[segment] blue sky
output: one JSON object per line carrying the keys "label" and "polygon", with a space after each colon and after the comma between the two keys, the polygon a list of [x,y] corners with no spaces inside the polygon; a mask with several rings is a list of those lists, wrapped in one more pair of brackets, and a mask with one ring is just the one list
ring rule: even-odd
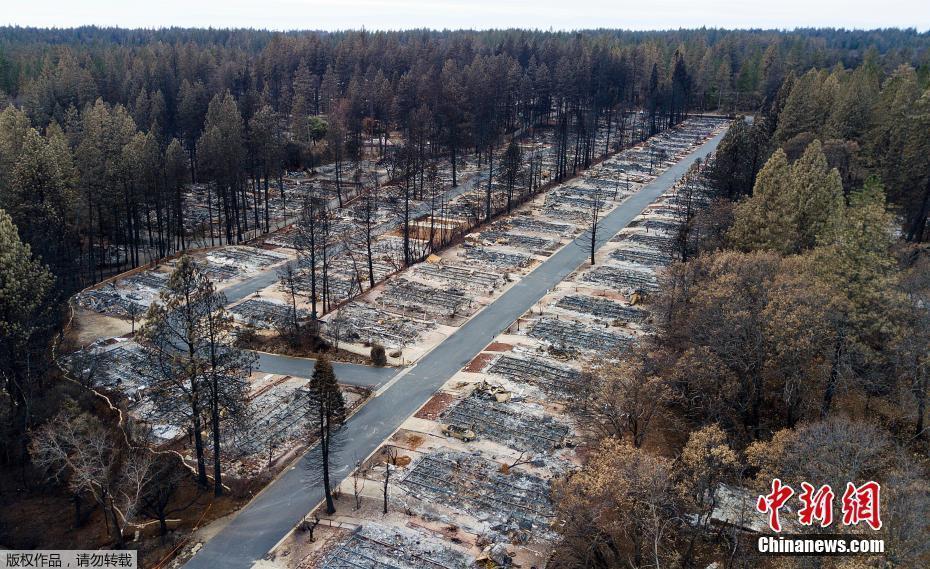
{"label": "blue sky", "polygon": [[342,0],[151,0],[147,2],[100,0],[1,0],[6,6],[0,13],[0,23],[28,26],[67,27],[90,24],[126,27],[248,27],[280,30],[303,29],[401,29],[422,27],[437,28],[505,28],[512,27],[565,30],[600,27],[632,29],[636,30],[701,27],[748,28],[842,27],[849,28],[912,27],[922,31],[930,30],[930,5],[924,0],[771,0],[760,2],[747,0]]}

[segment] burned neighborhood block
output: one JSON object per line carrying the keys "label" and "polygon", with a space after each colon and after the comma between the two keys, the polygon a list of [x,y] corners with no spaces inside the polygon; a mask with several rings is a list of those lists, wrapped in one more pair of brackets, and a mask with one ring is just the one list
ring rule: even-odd
{"label": "burned neighborhood block", "polygon": [[666,235],[637,233],[631,234],[622,234],[612,239],[614,242],[628,241],[657,249],[661,251],[670,250],[673,246],[673,241],[671,237]]}
{"label": "burned neighborhood block", "polygon": [[328,554],[320,566],[323,569],[462,569],[473,567],[474,559],[467,555],[440,543],[424,533],[402,528],[385,527],[377,524],[366,524]]}
{"label": "burned neighborhood block", "polygon": [[462,292],[453,288],[443,289],[435,288],[418,282],[405,279],[399,279],[388,284],[384,293],[378,298],[382,304],[416,312],[431,313],[447,316],[451,316],[467,312],[472,303],[471,299]]}
{"label": "burned neighborhood block", "polygon": [[650,230],[658,230],[670,233],[677,231],[681,226],[680,222],[661,219],[638,219],[640,220],[635,220],[628,225],[631,227],[644,227]]}
{"label": "burned neighborhood block", "polygon": [[541,385],[551,391],[560,394],[570,394],[580,382],[581,374],[577,370],[555,364],[536,358],[519,358],[506,355],[501,355],[488,369],[489,373],[495,374],[508,379],[527,382]]}
{"label": "burned neighborhood block", "polygon": [[534,475],[512,471],[508,474],[502,474],[500,463],[485,458],[480,455],[448,451],[439,451],[423,456],[414,463],[400,482],[401,486],[412,495],[424,501],[439,503],[482,520],[493,520],[500,524],[512,524],[521,529],[545,528],[549,526],[553,513],[549,482]]}
{"label": "burned neighborhood block", "polygon": [[547,233],[553,233],[565,235],[571,233],[574,229],[573,225],[545,221],[526,216],[519,216],[509,222],[512,228],[528,231],[533,231]]}
{"label": "burned neighborhood block", "polygon": [[600,266],[584,274],[582,281],[604,285],[619,291],[631,289],[637,289],[655,293],[659,288],[658,277],[654,273],[609,266]]}
{"label": "burned neighborhood block", "polygon": [[425,332],[435,327],[435,322],[419,321],[388,313],[363,302],[351,302],[340,309],[342,318],[344,318],[344,329],[341,333],[343,339],[350,342],[365,343],[378,342],[388,348],[401,348],[411,345]]}
{"label": "burned neighborhood block", "polygon": [[468,397],[456,403],[444,412],[441,419],[442,423],[472,429],[478,436],[504,445],[519,451],[537,453],[550,452],[562,446],[569,431],[568,426],[548,416],[539,416],[520,411],[515,405],[498,401],[492,397],[475,392]]}
{"label": "burned neighborhood block", "polygon": [[499,268],[506,269],[522,268],[528,266],[530,261],[530,256],[514,253],[508,253],[492,250],[484,247],[470,246],[465,246],[465,253],[466,258]]}
{"label": "burned neighborhood block", "polygon": [[485,231],[480,234],[482,240],[488,241],[500,244],[528,250],[534,252],[547,252],[555,249],[559,244],[555,241],[539,237],[525,235],[514,233],[495,231]]}
{"label": "burned neighborhood block", "polygon": [[[257,328],[270,329],[288,325],[294,316],[292,307],[288,304],[261,299],[249,299],[229,309],[236,319],[249,323]],[[306,310],[297,309],[297,319],[301,320],[309,316]]]}
{"label": "burned neighborhood block", "polygon": [[663,252],[637,249],[618,249],[611,252],[609,257],[615,260],[655,267],[669,265],[673,259],[672,255]]}
{"label": "burned neighborhood block", "polygon": [[557,303],[557,307],[601,318],[631,322],[642,322],[648,317],[648,313],[644,310],[603,298],[583,295],[569,295],[560,299]]}
{"label": "burned neighborhood block", "polygon": [[599,328],[594,328],[589,325],[550,318],[542,318],[535,323],[529,331],[529,335],[557,348],[566,349],[595,350],[606,352],[616,351],[628,346],[632,340],[628,337],[609,332]]}
{"label": "burned neighborhood block", "polygon": [[213,263],[232,265],[246,272],[253,272],[285,260],[287,257],[281,253],[259,249],[254,247],[244,246],[229,246],[208,253],[207,258]]}
{"label": "burned neighborhood block", "polygon": [[415,267],[414,271],[427,277],[440,279],[450,283],[454,286],[460,286],[470,288],[479,288],[489,290],[493,289],[502,284],[503,280],[502,276],[496,273],[484,272],[460,265],[423,263]]}

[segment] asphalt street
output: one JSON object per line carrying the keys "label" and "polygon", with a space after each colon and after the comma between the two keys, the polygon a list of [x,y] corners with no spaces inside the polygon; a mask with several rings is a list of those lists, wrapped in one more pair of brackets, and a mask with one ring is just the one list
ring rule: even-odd
{"label": "asphalt street", "polygon": [[[366,365],[348,363],[332,362],[337,379],[340,383],[372,388],[376,389],[387,382],[401,370],[391,367],[384,367],[380,368]],[[255,352],[257,359],[254,370],[270,373],[306,378],[311,377],[315,363],[314,359],[303,358],[286,356],[261,352]]]}
{"label": "asphalt street", "polygon": [[[333,483],[337,484],[349,474],[357,462],[368,456],[449,379],[499,334],[588,258],[590,234],[580,236],[548,259],[461,327],[413,366],[399,374],[396,381],[383,387],[380,393],[349,419],[341,430],[341,450],[331,461]],[[322,488],[309,469],[319,451],[315,447],[272,483],[245,507],[186,564],[187,569],[249,568],[272,548],[322,499]],[[697,149],[619,205],[602,220],[598,230],[597,247],[601,246],[627,225],[648,205],[679,179],[696,158],[703,157],[714,150],[722,137],[721,133]]]}

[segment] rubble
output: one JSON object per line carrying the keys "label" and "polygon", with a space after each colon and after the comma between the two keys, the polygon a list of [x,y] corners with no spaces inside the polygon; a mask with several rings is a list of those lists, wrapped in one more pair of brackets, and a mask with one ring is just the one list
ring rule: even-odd
{"label": "rubble", "polygon": [[612,259],[625,262],[655,267],[668,265],[673,261],[673,255],[662,252],[653,250],[634,249],[624,248],[612,251],[609,256]]}
{"label": "rubble", "polygon": [[74,297],[78,306],[103,314],[120,317],[126,317],[133,314],[142,314],[147,309],[147,305],[132,299],[125,293],[116,288],[114,284],[108,284],[95,289],[85,291]]}
{"label": "rubble", "polygon": [[671,237],[667,235],[655,234],[633,233],[624,233],[612,239],[611,241],[618,242],[626,241],[647,246],[662,251],[672,250],[673,245],[673,241]]}
{"label": "rubble", "polygon": [[646,209],[644,213],[653,215],[676,218],[681,215],[683,210],[679,208],[675,207],[669,207],[667,206],[663,207],[650,207]]}
{"label": "rubble", "polygon": [[387,527],[376,524],[366,524],[330,552],[320,565],[322,569],[466,569],[473,566],[474,561],[472,557],[453,549],[424,533],[406,528]]}
{"label": "rubble", "polygon": [[480,237],[483,241],[527,250],[536,254],[544,254],[550,252],[558,247],[558,242],[550,239],[519,234],[492,230],[488,230],[480,233]]}
{"label": "rubble", "polygon": [[481,271],[463,266],[444,263],[442,264],[423,263],[415,267],[414,272],[429,278],[434,278],[445,281],[456,287],[477,288],[489,291],[494,290],[503,283],[503,277],[499,274]]}
{"label": "rubble", "polygon": [[505,403],[512,400],[513,392],[500,385],[491,384],[486,381],[483,381],[476,385],[473,394],[477,395],[485,399],[492,399],[500,403]]}
{"label": "rubble", "polygon": [[575,229],[573,225],[567,224],[544,221],[532,217],[524,216],[516,216],[509,222],[512,228],[520,230],[547,233],[554,233],[562,235],[566,235],[572,233]]}
{"label": "rubble", "polygon": [[133,401],[138,401],[149,382],[147,373],[148,363],[139,345],[133,341],[120,341],[104,345],[92,345],[62,358],[62,363],[75,376],[87,382],[108,389],[118,389]]}
{"label": "rubble", "polygon": [[508,269],[524,268],[528,266],[530,262],[530,256],[514,253],[507,253],[498,251],[484,247],[464,245],[465,257],[471,260],[480,262],[486,266],[490,265],[503,270]]}
{"label": "rubble", "polygon": [[507,355],[502,355],[489,367],[488,372],[505,378],[534,384],[538,384],[556,394],[566,395],[572,393],[580,383],[581,375],[577,370],[559,365],[535,358],[520,358]]}
{"label": "rubble", "polygon": [[206,258],[210,265],[216,264],[234,267],[244,273],[253,273],[286,260],[287,256],[281,253],[256,248],[249,246],[227,246],[207,253]]}
{"label": "rubble", "polygon": [[380,343],[387,348],[394,349],[404,348],[414,343],[425,332],[435,327],[435,323],[427,321],[418,321],[384,312],[368,304],[360,302],[351,302],[341,309],[346,328],[342,333],[342,338],[346,341],[365,344]]}
{"label": "rubble", "polygon": [[473,301],[461,291],[454,288],[440,289],[431,287],[424,284],[406,279],[397,279],[387,284],[385,291],[379,298],[380,303],[388,307],[399,307],[406,311],[426,313],[434,313],[444,316],[453,316],[469,312],[473,305]]}
{"label": "rubble", "polygon": [[652,231],[656,230],[671,233],[678,231],[680,227],[680,223],[676,221],[672,221],[659,219],[649,218],[651,219],[643,219],[635,220],[628,225],[631,227],[644,227],[648,230]]}
{"label": "rubble", "polygon": [[563,446],[565,439],[569,432],[569,427],[546,415],[534,415],[521,411],[518,405],[500,402],[493,398],[482,397],[480,393],[474,393],[468,397],[459,401],[444,412],[441,418],[444,423],[470,429],[480,436],[521,452],[548,453]]}
{"label": "rubble", "polygon": [[312,407],[309,403],[309,390],[305,379],[294,380],[286,375],[274,382],[265,386],[251,396],[247,423],[234,437],[233,445],[239,455],[259,455],[269,452],[279,445],[306,434]]}
{"label": "rubble", "polygon": [[647,292],[656,292],[659,288],[658,278],[654,273],[609,266],[599,266],[584,274],[582,278],[584,282],[601,284],[618,291],[629,290],[643,290]]}
{"label": "rubble", "polygon": [[[228,309],[237,320],[248,323],[256,328],[267,329],[275,329],[288,324],[293,316],[291,306],[285,303],[262,299],[249,299]],[[306,310],[297,308],[298,321],[310,316]]]}
{"label": "rubble", "polygon": [[240,271],[235,266],[224,264],[218,264],[210,263],[203,267],[204,274],[213,282],[220,282],[236,278],[240,275]]}
{"label": "rubble", "polygon": [[579,313],[586,314],[605,319],[641,323],[648,317],[648,313],[641,309],[628,306],[603,298],[584,295],[567,295],[559,300],[556,304],[557,307]]}
{"label": "rubble", "polygon": [[530,336],[545,342],[558,349],[594,350],[604,353],[613,352],[627,347],[631,341],[629,337],[616,334],[584,324],[544,317],[537,321],[528,332]]}
{"label": "rubble", "polygon": [[117,281],[106,283],[95,288],[86,290],[75,296],[75,301],[79,306],[99,313],[122,318],[141,318],[151,304],[156,301],[158,294],[165,286],[167,282],[167,274],[153,271],[144,271]]}
{"label": "rubble", "polygon": [[552,521],[553,511],[548,481],[533,475],[511,470],[508,475],[501,472],[501,464],[477,454],[440,450],[422,456],[413,462],[399,483],[408,493],[429,504],[437,503],[493,524],[502,533],[535,530],[539,533],[545,533]]}

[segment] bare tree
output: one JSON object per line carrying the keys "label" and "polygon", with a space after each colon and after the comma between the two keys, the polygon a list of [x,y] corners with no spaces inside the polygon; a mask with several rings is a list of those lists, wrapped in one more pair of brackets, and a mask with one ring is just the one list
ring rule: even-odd
{"label": "bare tree", "polygon": [[597,248],[597,240],[599,225],[601,221],[601,216],[606,206],[608,200],[606,191],[597,186],[589,195],[589,206],[586,214],[588,227],[589,239],[589,252],[590,262],[592,266],[595,264],[595,255]]}
{"label": "bare tree", "polygon": [[511,140],[506,149],[502,159],[502,174],[504,178],[506,189],[506,205],[508,214],[512,211],[515,189],[518,175],[520,172],[523,159],[523,153],[521,147],[517,144],[515,140]]}
{"label": "bare tree", "polygon": [[361,508],[361,491],[364,484],[361,469],[361,464],[358,460],[352,474],[353,482],[353,495],[355,503],[355,509],[358,510]]}
{"label": "bare tree", "polygon": [[219,497],[223,492],[221,464],[221,420],[229,422],[241,420],[247,414],[249,385],[246,380],[257,357],[251,352],[244,351],[235,346],[231,333],[234,327],[233,317],[224,309],[227,303],[225,295],[219,293],[208,295],[204,300],[206,307],[203,317],[205,348],[207,363],[206,367],[212,439],[213,439],[214,494]]}
{"label": "bare tree", "polygon": [[190,477],[189,471],[182,463],[180,457],[171,453],[165,453],[162,458],[153,465],[153,472],[150,483],[143,490],[140,503],[140,511],[144,514],[158,520],[160,529],[160,535],[163,541],[168,531],[168,525],[167,521],[169,516],[183,511],[190,507],[199,499],[200,495],[196,494],[187,502],[178,504],[174,503],[177,493],[184,481]]}
{"label": "bare tree", "polygon": [[349,322],[348,317],[342,309],[336,309],[328,320],[326,328],[333,344],[333,349],[338,351],[342,337],[348,326]]}
{"label": "bare tree", "polygon": [[290,324],[291,332],[295,337],[299,335],[300,331],[297,306],[297,300],[299,285],[299,278],[293,264],[289,261],[278,271],[279,285],[280,289],[287,295],[290,301]]}
{"label": "bare tree", "polygon": [[335,242],[332,230],[333,226],[333,213],[324,202],[318,221],[319,229],[316,243],[319,248],[319,259],[321,263],[322,293],[323,311],[328,312],[331,308],[332,302],[332,298],[330,286],[330,273],[329,275],[331,246]]}
{"label": "bare tree", "polygon": [[372,172],[369,178],[369,183],[370,187],[363,193],[361,200],[361,224],[363,229],[364,243],[366,254],[367,268],[370,289],[375,286],[375,276],[373,264],[373,256],[372,245],[374,237],[373,233],[375,220],[379,205],[379,185],[377,174]]}
{"label": "bare tree", "polygon": [[628,438],[634,447],[640,447],[649,431],[653,421],[661,412],[670,395],[664,379],[653,373],[645,356],[635,352],[631,354],[625,354],[619,359],[599,360],[597,367],[591,367],[586,371],[582,403],[575,409],[588,423],[599,438],[607,437]]}
{"label": "bare tree", "polygon": [[89,495],[104,512],[104,520],[108,530],[118,547],[124,543],[124,527],[137,515],[142,494],[152,478],[153,456],[143,449],[131,449],[124,454],[120,441],[96,418],[87,414],[77,414],[72,410],[63,413],[34,432],[30,445],[30,451],[34,464],[44,470],[49,480],[65,485],[77,499],[75,503],[78,511],[80,495]]}
{"label": "bare tree", "polygon": [[526,451],[521,451],[518,457],[511,463],[501,463],[501,472],[508,475],[515,467],[526,464],[531,464],[536,459],[534,455],[527,455]]}
{"label": "bare tree", "polygon": [[676,197],[676,219],[677,229],[674,235],[672,253],[680,260],[687,261],[697,252],[701,236],[696,226],[695,219],[699,210],[704,208],[705,201],[701,189],[701,180],[702,162],[698,158],[689,168],[684,177],[680,180]]}
{"label": "bare tree", "polygon": [[67,366],[71,376],[83,386],[88,388],[92,388],[96,385],[99,378],[101,362],[101,355],[98,350],[90,349],[82,349],[70,355],[67,359]]}
{"label": "bare tree", "polygon": [[146,310],[144,306],[138,303],[130,301],[125,306],[123,310],[124,314],[131,320],[131,333],[135,334],[136,323],[140,316],[143,315]]}
{"label": "bare tree", "polygon": [[311,320],[315,322],[319,315],[317,308],[318,293],[317,268],[317,247],[319,227],[320,207],[312,189],[310,193],[304,200],[297,225],[297,234],[294,244],[297,251],[299,266],[306,268],[310,281]]}
{"label": "bare tree", "polygon": [[385,457],[384,463],[385,469],[383,483],[383,514],[388,514],[389,489],[389,484],[392,471],[397,467],[398,450],[394,447],[387,447],[382,451]]}
{"label": "bare tree", "polygon": [[321,519],[315,512],[312,520],[305,518],[302,520],[298,527],[302,531],[308,533],[309,540],[311,543],[316,541],[315,540],[314,534],[316,527],[321,523]]}

